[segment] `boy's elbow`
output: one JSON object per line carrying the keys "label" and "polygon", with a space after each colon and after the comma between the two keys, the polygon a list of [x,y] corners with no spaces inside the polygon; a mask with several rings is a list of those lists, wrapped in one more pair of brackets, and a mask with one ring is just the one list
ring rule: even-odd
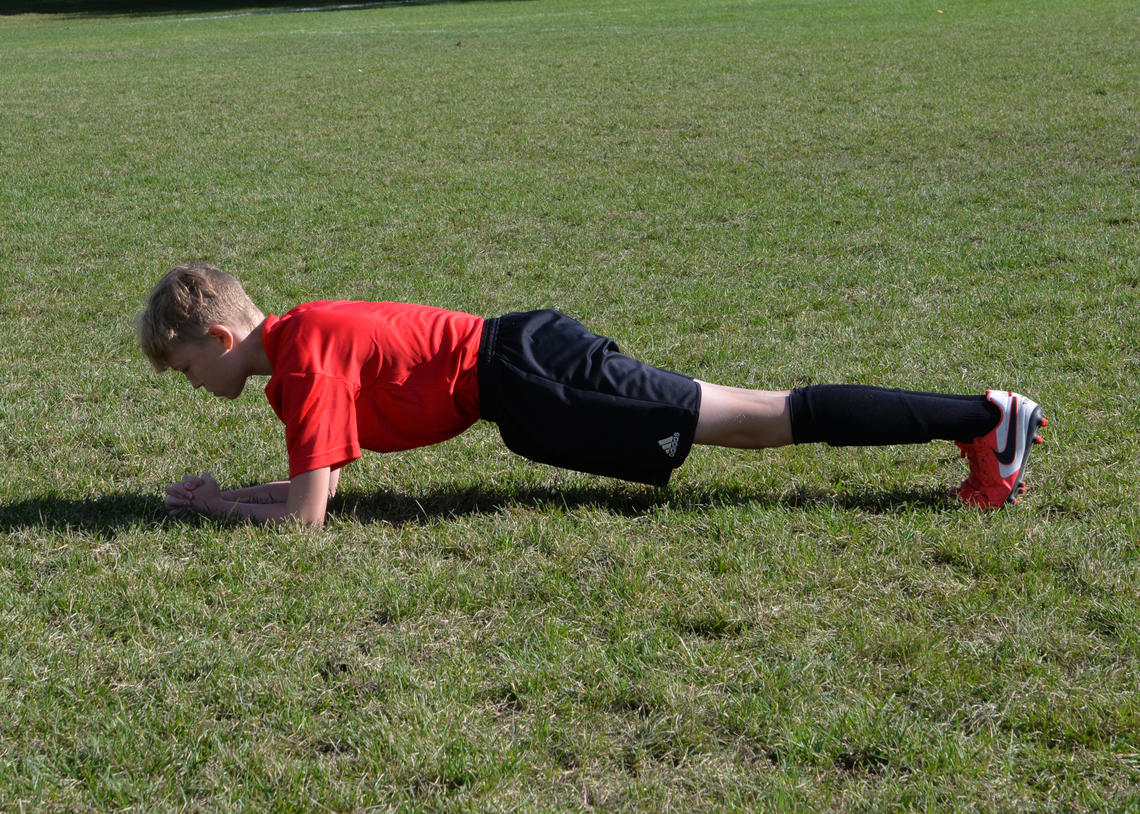
{"label": "boy's elbow", "polygon": [[311,508],[301,507],[296,509],[285,506],[278,506],[275,511],[264,517],[262,522],[272,525],[301,525],[314,528],[322,528],[325,518],[325,512]]}
{"label": "boy's elbow", "polygon": [[306,511],[302,510],[294,515],[294,518],[302,524],[309,527],[316,528],[322,528],[325,520],[325,512],[320,512]]}
{"label": "boy's elbow", "polygon": [[318,528],[322,527],[326,516],[330,486],[335,485],[330,477],[330,470],[326,467],[297,475],[291,479],[286,506],[288,516],[307,526]]}

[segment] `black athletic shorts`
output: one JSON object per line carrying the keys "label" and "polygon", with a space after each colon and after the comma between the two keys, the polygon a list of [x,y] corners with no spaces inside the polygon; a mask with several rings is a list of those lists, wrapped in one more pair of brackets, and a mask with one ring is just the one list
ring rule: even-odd
{"label": "black athletic shorts", "polygon": [[622,354],[614,341],[591,333],[578,322],[552,309],[506,315],[485,321],[478,361],[478,381],[482,418],[495,422],[508,449],[532,460],[574,470],[655,485],[664,485],[691,450],[700,404],[700,386],[691,378],[645,364]]}

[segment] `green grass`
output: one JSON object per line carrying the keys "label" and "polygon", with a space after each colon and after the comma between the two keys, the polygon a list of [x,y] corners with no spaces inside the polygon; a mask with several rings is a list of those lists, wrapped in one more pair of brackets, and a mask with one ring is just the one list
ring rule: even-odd
{"label": "green grass", "polygon": [[[0,16],[0,806],[8,810],[973,810],[1118,811],[1140,808],[1139,411],[1140,329],[1140,15],[1132,1],[818,2],[532,0],[276,15]],[[225,404],[151,372],[134,347],[131,320],[160,273],[188,259],[208,259],[237,274],[266,309],[278,313],[305,299],[344,297],[422,301],[489,315],[524,307],[558,306],[645,360],[727,384],[772,387],[845,380],[949,391],[1011,386],[1046,405],[1049,443],[1030,461],[1029,494],[1014,510],[979,517],[942,497],[964,474],[951,444],[858,451],[810,447],[746,454],[700,448],[664,491],[545,469],[511,456],[485,424],[438,448],[362,459],[346,471],[329,526],[317,533],[165,519],[159,502],[164,483],[206,468],[230,485],[282,476],[283,436],[257,387]]]}

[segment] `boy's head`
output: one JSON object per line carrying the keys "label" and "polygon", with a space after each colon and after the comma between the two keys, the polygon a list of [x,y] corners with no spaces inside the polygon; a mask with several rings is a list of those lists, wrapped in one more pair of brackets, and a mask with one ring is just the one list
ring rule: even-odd
{"label": "boy's head", "polygon": [[143,351],[158,372],[170,368],[170,354],[180,344],[206,342],[212,326],[221,325],[245,332],[251,331],[264,320],[264,316],[248,296],[235,278],[206,263],[192,263],[174,268],[155,286],[138,321],[138,338]]}

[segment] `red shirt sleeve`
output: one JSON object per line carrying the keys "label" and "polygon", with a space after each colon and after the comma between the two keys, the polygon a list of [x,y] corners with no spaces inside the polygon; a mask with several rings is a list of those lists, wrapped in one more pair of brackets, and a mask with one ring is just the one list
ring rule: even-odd
{"label": "red shirt sleeve", "polygon": [[355,401],[358,388],[343,379],[312,373],[290,373],[276,378],[270,400],[285,426],[290,477],[326,466],[336,469],[360,457],[361,453],[357,430]]}

